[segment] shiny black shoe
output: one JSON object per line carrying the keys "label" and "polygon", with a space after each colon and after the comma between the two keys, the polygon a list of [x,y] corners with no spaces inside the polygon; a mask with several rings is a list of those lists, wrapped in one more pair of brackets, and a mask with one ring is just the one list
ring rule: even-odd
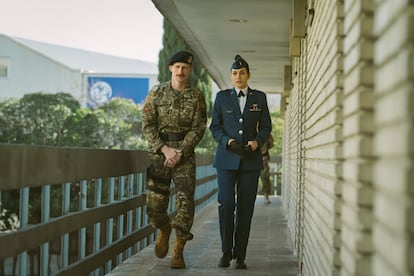
{"label": "shiny black shoe", "polygon": [[230,262],[232,259],[232,254],[231,252],[228,252],[224,253],[219,262],[218,267],[228,267],[230,266]]}
{"label": "shiny black shoe", "polygon": [[236,269],[247,269],[247,267],[244,261],[245,260],[239,259],[237,259],[235,266]]}

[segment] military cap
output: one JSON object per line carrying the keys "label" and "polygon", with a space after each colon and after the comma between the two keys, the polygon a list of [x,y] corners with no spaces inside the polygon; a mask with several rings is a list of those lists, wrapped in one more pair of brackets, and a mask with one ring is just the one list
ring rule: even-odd
{"label": "military cap", "polygon": [[247,62],[239,55],[236,55],[234,59],[234,61],[231,67],[231,69],[237,69],[246,68],[249,73],[249,66]]}
{"label": "military cap", "polygon": [[191,65],[193,61],[193,54],[189,52],[185,51],[178,51],[170,56],[168,63],[169,65],[173,65],[174,63],[179,62],[186,63]]}

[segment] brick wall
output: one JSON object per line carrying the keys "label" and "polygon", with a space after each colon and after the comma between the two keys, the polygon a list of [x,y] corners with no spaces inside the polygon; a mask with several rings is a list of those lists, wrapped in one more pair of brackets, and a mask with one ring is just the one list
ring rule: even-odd
{"label": "brick wall", "polygon": [[373,246],[374,250],[373,263],[373,275],[414,275],[414,168],[413,164],[414,152],[414,1],[381,1],[377,0],[374,18],[374,32],[376,36],[374,63],[376,69],[374,77],[375,132],[374,139],[374,152],[377,158],[374,167],[374,199]]}
{"label": "brick wall", "polygon": [[341,129],[342,119],[341,112],[342,106],[343,28],[343,4],[339,1],[315,1],[315,11],[321,12],[315,18],[312,26],[308,29],[308,33],[303,43],[304,47],[301,58],[308,62],[302,73],[306,75],[306,89],[305,104],[306,108],[304,145],[305,151],[305,206],[304,225],[305,229],[304,236],[303,275],[334,275],[338,269],[338,242],[340,233],[339,226],[339,219],[340,211],[338,202],[341,196],[341,180],[342,174],[341,157],[342,153]]}
{"label": "brick wall", "polygon": [[373,46],[374,42],[373,29],[373,6],[372,1],[351,0],[344,0],[344,31],[345,35],[344,40],[344,89],[343,118],[343,178],[341,216],[341,248],[340,252],[341,268],[341,275],[372,275],[371,268],[372,244],[372,206],[373,180],[372,167],[374,158],[372,145],[374,128],[373,119]]}
{"label": "brick wall", "polygon": [[287,94],[284,141],[282,194],[295,247],[303,275],[413,275],[414,189],[414,110],[414,7],[403,0],[355,0],[333,1],[306,1],[316,11],[312,25],[307,27],[306,35],[301,40],[301,53],[299,57],[292,57],[292,79],[293,87]]}
{"label": "brick wall", "polygon": [[[298,105],[294,104],[286,112],[285,118],[289,118],[289,123],[291,127],[284,133],[284,141],[289,141],[289,143],[284,146],[284,163],[289,165],[283,173],[283,181],[288,185],[282,185],[282,192],[288,200],[284,201],[287,205],[286,207],[289,213],[289,227],[293,240],[295,251],[298,249],[300,226],[299,212],[300,208],[299,202],[300,196],[299,197],[300,183],[298,170],[300,169],[299,162],[300,148],[299,129],[300,131],[299,119],[299,114]],[[292,93],[291,98],[292,103],[298,101],[297,93]]]}

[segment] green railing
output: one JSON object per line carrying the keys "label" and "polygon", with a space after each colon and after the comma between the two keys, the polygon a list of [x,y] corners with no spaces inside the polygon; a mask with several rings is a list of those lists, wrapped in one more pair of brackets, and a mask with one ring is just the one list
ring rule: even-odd
{"label": "green railing", "polygon": [[[1,210],[15,213],[17,217],[15,228],[0,232],[0,275],[104,275],[124,260],[152,243],[155,237],[155,229],[149,225],[146,214],[145,197],[146,169],[149,163],[146,151],[104,150],[77,148],[65,148],[0,144],[0,196]],[[216,173],[212,166],[213,157],[197,155],[197,186],[195,195],[196,211],[215,198],[217,190]],[[175,190],[172,186],[169,211],[172,216],[175,211]],[[2,223],[8,224],[4,215]]]}

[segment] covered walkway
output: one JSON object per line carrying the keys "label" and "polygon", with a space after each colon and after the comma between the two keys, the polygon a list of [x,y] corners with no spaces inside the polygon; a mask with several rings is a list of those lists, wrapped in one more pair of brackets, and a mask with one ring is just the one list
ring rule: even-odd
{"label": "covered walkway", "polygon": [[171,255],[174,238],[170,240],[170,251],[164,259],[155,258],[153,245],[149,246],[126,260],[107,275],[114,276],[163,275],[271,275],[290,276],[299,275],[297,258],[293,253],[291,241],[288,231],[287,222],[281,198],[277,196],[271,197],[272,204],[265,205],[262,196],[258,196],[254,213],[249,245],[246,258],[247,270],[237,270],[233,268],[233,264],[228,268],[219,268],[217,264],[221,256],[217,209],[217,203],[214,201],[200,210],[195,219],[193,229],[194,239],[187,244],[184,254],[187,268],[183,270],[175,270],[170,268]]}

